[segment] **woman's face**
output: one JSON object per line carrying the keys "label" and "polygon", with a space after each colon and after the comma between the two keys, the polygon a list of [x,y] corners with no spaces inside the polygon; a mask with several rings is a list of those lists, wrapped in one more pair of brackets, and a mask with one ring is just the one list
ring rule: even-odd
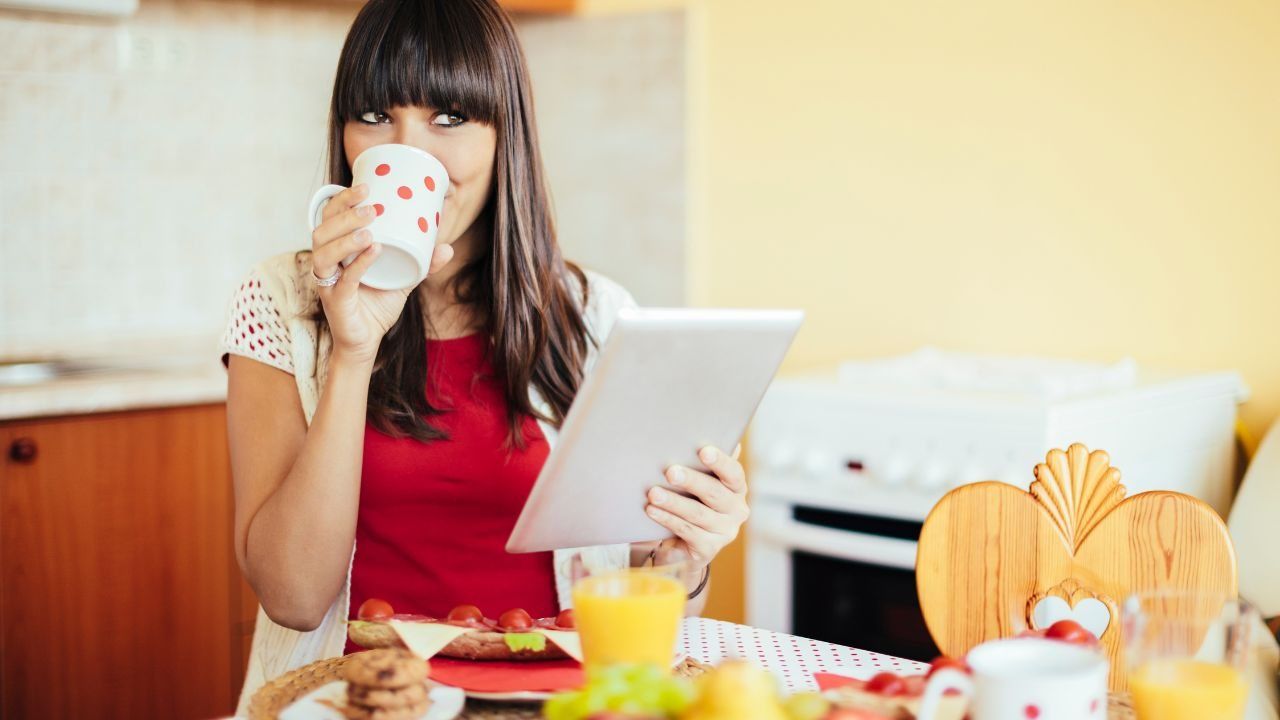
{"label": "woman's face", "polygon": [[[380,112],[369,112],[345,124],[343,138],[346,157],[349,167],[362,151],[373,145],[392,143],[417,147],[436,157],[448,172],[450,183],[442,211],[437,243],[453,245],[462,239],[464,244],[475,243],[475,233],[468,233],[486,205],[492,184],[497,135],[493,127],[469,120],[459,113],[415,106],[399,106]],[[458,246],[454,251],[470,253],[474,248]]]}

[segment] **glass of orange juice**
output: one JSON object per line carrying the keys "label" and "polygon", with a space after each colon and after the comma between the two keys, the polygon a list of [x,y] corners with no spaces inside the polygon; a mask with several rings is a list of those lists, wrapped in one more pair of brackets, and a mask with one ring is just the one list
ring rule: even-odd
{"label": "glass of orange juice", "polygon": [[1124,654],[1129,671],[1129,686],[1138,720],[1199,720],[1205,718],[1236,720],[1243,718],[1248,691],[1247,668],[1250,652],[1250,636],[1255,618],[1254,609],[1234,595],[1173,591],[1154,591],[1130,596],[1123,607]]}
{"label": "glass of orange juice", "polygon": [[683,552],[666,549],[651,552],[644,566],[593,572],[580,565],[574,567],[573,599],[576,625],[582,644],[585,664],[588,670],[616,664],[649,664],[665,670],[671,668],[680,622],[684,614],[690,570],[687,556]]}

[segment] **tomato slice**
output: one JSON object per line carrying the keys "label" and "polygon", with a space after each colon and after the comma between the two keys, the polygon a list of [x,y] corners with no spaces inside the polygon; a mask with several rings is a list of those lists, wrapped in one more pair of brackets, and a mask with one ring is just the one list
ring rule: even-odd
{"label": "tomato slice", "polygon": [[1067,619],[1063,619],[1052,624],[1045,633],[1045,638],[1083,645],[1094,645],[1098,640],[1091,632],[1075,621]]}
{"label": "tomato slice", "polygon": [[358,620],[368,620],[370,621],[390,619],[394,613],[393,609],[390,603],[384,600],[375,598],[368,598],[360,606],[357,613]]}
{"label": "tomato slice", "polygon": [[903,694],[906,689],[906,684],[900,676],[890,672],[882,672],[872,677],[866,684],[865,689],[868,692],[885,696],[894,696]]}
{"label": "tomato slice", "polygon": [[964,660],[943,656],[939,656],[932,661],[927,677],[931,677],[936,671],[944,669],[952,669],[968,673],[969,669]]}
{"label": "tomato slice", "polygon": [[573,609],[569,608],[560,612],[555,619],[555,627],[563,629],[576,629],[576,622]]}
{"label": "tomato slice", "polygon": [[523,632],[533,628],[534,624],[532,619],[528,612],[522,609],[516,608],[503,613],[498,619],[498,627],[504,631],[511,632]]}
{"label": "tomato slice", "polygon": [[478,607],[471,605],[461,605],[452,609],[447,616],[446,620],[450,623],[462,625],[469,625],[482,624],[484,620],[483,614]]}

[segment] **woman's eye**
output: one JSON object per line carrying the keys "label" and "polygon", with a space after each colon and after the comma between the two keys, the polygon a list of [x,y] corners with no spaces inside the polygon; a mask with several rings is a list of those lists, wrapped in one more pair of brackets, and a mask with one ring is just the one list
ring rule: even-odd
{"label": "woman's eye", "polygon": [[440,113],[433,119],[433,124],[451,127],[456,127],[466,122],[466,117],[456,113]]}
{"label": "woman's eye", "polygon": [[359,116],[360,121],[369,124],[379,124],[391,121],[390,120],[389,116],[384,113],[372,111],[366,111]]}

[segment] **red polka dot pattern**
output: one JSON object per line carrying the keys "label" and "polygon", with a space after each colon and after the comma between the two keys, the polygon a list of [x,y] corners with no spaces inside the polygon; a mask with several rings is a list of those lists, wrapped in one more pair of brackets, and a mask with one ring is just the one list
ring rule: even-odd
{"label": "red polka dot pattern", "polygon": [[384,163],[379,165],[375,168],[375,174],[379,176],[384,176],[390,173],[391,169],[389,165]]}
{"label": "red polka dot pattern", "polygon": [[1036,705],[1032,704],[1033,705],[1027,705],[1024,709],[1024,716],[1030,720],[1034,720],[1040,716],[1040,709]]}
{"label": "red polka dot pattern", "polygon": [[429,228],[428,221],[422,217],[418,217],[418,227],[423,233],[427,233]]}
{"label": "red polka dot pattern", "polygon": [[427,176],[424,180],[424,184],[428,191],[434,192],[436,188],[436,184],[434,180],[431,176]]}
{"label": "red polka dot pattern", "polygon": [[438,228],[439,227],[440,221],[440,213],[436,211],[435,216],[435,224]]}
{"label": "red polka dot pattern", "polygon": [[716,664],[725,659],[737,658],[751,660],[772,672],[789,692],[816,690],[817,685],[813,673],[837,671],[841,674],[867,679],[880,671],[891,671],[900,674],[920,674],[929,670],[926,664],[761,629],[701,618],[687,618],[682,623],[678,651],[700,661]]}
{"label": "red polka dot pattern", "polygon": [[397,191],[397,193],[400,197],[404,199],[408,199],[412,198],[413,194],[411,189],[406,186],[400,186]]}
{"label": "red polka dot pattern", "polygon": [[270,295],[263,289],[261,280],[256,273],[251,273],[238,289],[233,299],[230,318],[220,344],[222,354],[234,354],[250,358],[292,374],[293,368],[288,331]]}
{"label": "red polka dot pattern", "polygon": [[384,206],[379,203],[375,203],[373,206],[376,216],[381,216],[385,210]]}

